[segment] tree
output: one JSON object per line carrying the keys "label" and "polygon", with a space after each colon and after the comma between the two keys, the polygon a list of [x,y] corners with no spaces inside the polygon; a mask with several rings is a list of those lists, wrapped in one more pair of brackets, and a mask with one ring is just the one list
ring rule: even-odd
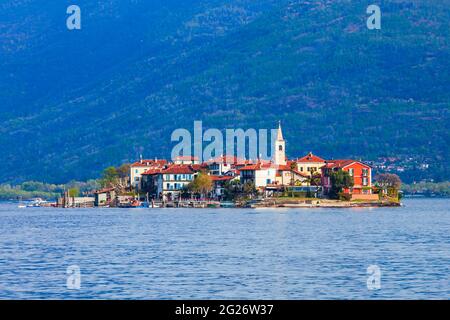
{"label": "tree", "polygon": [[130,172],[130,166],[132,166],[128,163],[124,163],[126,164],[123,164],[116,169],[117,171],[119,182],[122,187],[124,187],[128,185],[128,180]]}
{"label": "tree", "polygon": [[116,168],[112,166],[110,166],[104,170],[102,174],[102,178],[100,180],[102,187],[114,187],[117,185],[118,181],[119,175]]}
{"label": "tree", "polygon": [[200,172],[188,186],[188,189],[192,192],[201,194],[202,197],[204,197],[211,191],[213,187],[213,183],[211,177],[205,173],[201,172]]}
{"label": "tree", "polygon": [[340,171],[335,171],[331,172],[330,176],[331,184],[330,197],[336,199],[340,198],[339,197],[339,193],[341,193],[343,189],[349,188],[353,187],[354,183],[353,179],[348,172],[343,170],[338,170]]}
{"label": "tree", "polygon": [[257,191],[255,187],[255,184],[249,181],[243,185],[242,193],[243,192],[244,197],[248,198],[252,198],[255,194],[256,196]]}
{"label": "tree", "polygon": [[242,185],[239,181],[233,180],[235,181],[229,181],[225,182],[224,187],[224,199],[229,201],[233,201],[237,199],[242,192]]}
{"label": "tree", "polygon": [[401,180],[399,176],[395,174],[385,173],[381,174],[379,174],[375,177],[376,183],[379,187],[384,188],[389,188],[400,189],[402,184]]}
{"label": "tree", "polygon": [[402,183],[400,178],[398,175],[394,174],[386,173],[382,173],[384,174],[379,174],[375,177],[376,183],[377,186],[383,190],[383,193],[387,194],[391,196],[398,197],[399,191],[401,187]]}
{"label": "tree", "polygon": [[68,193],[69,197],[79,197],[80,193],[80,192],[79,188],[73,187],[68,190]]}
{"label": "tree", "polygon": [[224,188],[224,197],[226,200],[233,201],[238,201],[247,198],[252,198],[257,192],[254,183],[250,182],[243,184],[241,182],[237,181],[230,181],[225,183]]}
{"label": "tree", "polygon": [[317,172],[313,172],[315,173],[312,173],[310,178],[309,181],[311,186],[320,186],[321,184],[321,174]]}

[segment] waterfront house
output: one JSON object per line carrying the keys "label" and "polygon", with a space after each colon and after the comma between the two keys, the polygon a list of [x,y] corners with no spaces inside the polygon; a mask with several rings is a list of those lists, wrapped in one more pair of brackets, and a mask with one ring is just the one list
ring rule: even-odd
{"label": "waterfront house", "polygon": [[276,184],[285,186],[290,185],[295,185],[299,186],[301,185],[305,185],[309,183],[309,175],[305,173],[299,171],[295,168],[291,167],[292,162],[288,160],[287,165],[282,165],[278,166],[276,177]]}
{"label": "waterfront house", "polygon": [[221,176],[211,175],[211,179],[213,183],[213,186],[212,197],[216,199],[220,199],[222,198],[224,194],[225,184],[228,182],[238,179],[238,177],[229,176],[225,175],[226,176]]}
{"label": "waterfront house", "polygon": [[186,189],[190,182],[194,180],[195,176],[200,170],[197,168],[195,168],[191,165],[173,164],[160,171],[155,174],[156,178],[157,194],[158,198],[169,201],[176,200],[180,199],[181,195]]}
{"label": "waterfront house", "polygon": [[295,162],[297,165],[297,170],[301,173],[311,176],[315,173],[319,173],[320,174],[322,173],[321,169],[325,164],[326,160],[319,157],[310,152],[305,156],[297,159]]}
{"label": "waterfront house", "polygon": [[141,184],[142,174],[148,170],[161,168],[167,164],[167,160],[160,160],[156,159],[152,160],[147,160],[141,159],[141,160],[134,163],[130,165],[130,179],[131,187],[136,190],[139,191],[141,190]]}
{"label": "waterfront house", "polygon": [[94,205],[98,207],[99,206],[107,206],[112,205],[116,197],[116,193],[114,188],[105,188],[100,190],[95,191],[94,196]]}
{"label": "waterfront house", "polygon": [[157,198],[158,196],[158,174],[163,171],[166,167],[162,167],[160,168],[155,168],[147,170],[146,172],[142,173],[141,177],[140,190],[141,193],[146,193],[152,198]]}
{"label": "waterfront house", "polygon": [[207,168],[211,175],[220,176],[224,175],[228,172],[232,171],[234,169],[238,166],[244,166],[249,163],[246,160],[237,158],[236,156],[221,156],[211,159],[206,162]]}
{"label": "waterfront house", "polygon": [[368,195],[372,194],[372,176],[371,167],[367,164],[360,161],[347,159],[345,160],[331,160],[326,162],[322,169],[322,180],[323,191],[326,196],[332,187],[332,183],[330,178],[330,174],[337,171],[342,170],[348,172],[353,179],[354,185],[353,187],[342,190],[345,193],[356,195]]}
{"label": "waterfront house", "polygon": [[276,177],[278,169],[278,166],[272,163],[262,163],[260,162],[255,164],[245,166],[239,169],[240,175],[240,179],[241,183],[245,184],[246,183],[250,183],[254,184],[255,188],[263,188],[269,185],[276,184]]}

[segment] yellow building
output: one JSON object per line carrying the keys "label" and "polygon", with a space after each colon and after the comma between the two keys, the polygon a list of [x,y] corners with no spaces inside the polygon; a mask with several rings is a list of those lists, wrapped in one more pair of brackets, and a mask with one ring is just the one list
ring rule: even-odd
{"label": "yellow building", "polygon": [[301,173],[302,173],[306,174],[310,176],[314,173],[318,173],[321,174],[321,167],[325,165],[325,160],[319,157],[314,155],[311,151],[309,154],[303,157],[296,160],[295,161],[297,164],[297,170]]}

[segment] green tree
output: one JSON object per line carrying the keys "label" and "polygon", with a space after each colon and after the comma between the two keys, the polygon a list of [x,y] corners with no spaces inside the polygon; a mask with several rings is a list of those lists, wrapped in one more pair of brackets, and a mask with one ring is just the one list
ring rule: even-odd
{"label": "green tree", "polygon": [[317,172],[314,172],[309,179],[309,182],[311,186],[320,186],[321,184],[321,174]]}
{"label": "green tree", "polygon": [[75,188],[70,188],[68,191],[69,197],[79,197],[80,193],[80,190],[79,189],[74,187]]}
{"label": "green tree", "polygon": [[119,175],[116,168],[112,166],[110,166],[103,171],[100,181],[101,186],[105,188],[106,187],[114,187],[118,184]]}
{"label": "green tree", "polygon": [[188,189],[192,192],[201,194],[202,197],[204,197],[211,191],[213,187],[213,183],[211,177],[205,173],[204,172],[200,172],[188,186]]}
{"label": "green tree", "polygon": [[240,182],[238,181],[227,181],[224,185],[224,196],[225,200],[232,201],[236,200],[242,192],[242,186]]}
{"label": "green tree", "polygon": [[330,177],[332,187],[331,188],[330,193],[330,197],[336,199],[340,198],[339,197],[339,193],[341,193],[343,189],[353,187],[354,183],[353,179],[348,172],[343,170],[338,170],[340,171],[335,171],[331,172]]}
{"label": "green tree", "polygon": [[124,163],[126,164],[123,164],[116,169],[117,171],[118,176],[120,184],[120,185],[124,187],[128,185],[128,180],[130,172],[130,166],[132,166],[128,163]]}
{"label": "green tree", "polygon": [[243,196],[247,198],[251,198],[256,195],[257,191],[255,187],[254,183],[253,183],[249,181],[244,184],[242,190]]}

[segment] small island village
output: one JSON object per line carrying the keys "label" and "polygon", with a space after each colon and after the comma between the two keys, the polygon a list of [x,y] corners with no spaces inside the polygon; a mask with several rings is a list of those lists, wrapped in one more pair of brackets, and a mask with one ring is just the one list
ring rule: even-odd
{"label": "small island village", "polygon": [[65,192],[52,206],[67,208],[74,207],[118,207],[129,208],[148,207],[153,208],[176,207],[193,208],[248,207],[347,207],[370,206],[400,206],[398,191],[401,183],[396,175],[384,174],[378,178],[377,185],[372,182],[372,167],[361,160],[345,159],[328,160],[316,155],[311,152],[301,157],[291,160],[287,159],[282,128],[279,123],[271,160],[247,160],[232,156],[221,156],[201,162],[195,156],[179,156],[171,161],[160,159],[141,159],[125,167],[127,172],[119,177],[113,166],[105,170],[101,189],[82,197]]}

